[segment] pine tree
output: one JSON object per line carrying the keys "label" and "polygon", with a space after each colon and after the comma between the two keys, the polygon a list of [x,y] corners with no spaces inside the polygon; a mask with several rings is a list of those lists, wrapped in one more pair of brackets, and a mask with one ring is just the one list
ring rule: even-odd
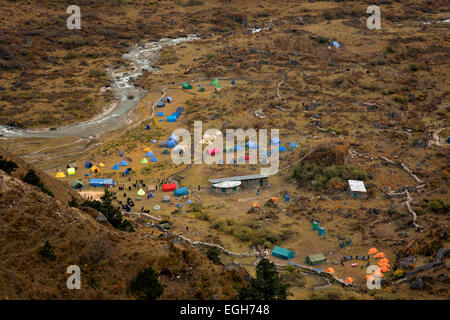
{"label": "pine tree", "polygon": [[164,286],[159,282],[159,278],[157,273],[150,267],[148,267],[143,269],[138,272],[136,277],[131,282],[131,290],[136,294],[138,299],[150,300],[154,300],[161,296],[164,290]]}
{"label": "pine tree", "polygon": [[256,278],[251,280],[249,285],[241,290],[239,294],[239,300],[283,300],[287,298],[289,285],[280,277],[275,265],[268,260],[264,258],[258,264],[256,268]]}

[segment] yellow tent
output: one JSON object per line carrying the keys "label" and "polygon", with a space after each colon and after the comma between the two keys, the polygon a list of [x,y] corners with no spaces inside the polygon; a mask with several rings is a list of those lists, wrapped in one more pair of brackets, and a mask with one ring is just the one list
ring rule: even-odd
{"label": "yellow tent", "polygon": [[100,169],[98,167],[94,166],[92,166],[90,170],[93,172],[100,172]]}
{"label": "yellow tent", "polygon": [[99,165],[99,167],[103,168],[104,166],[105,168],[105,164],[101,162]]}
{"label": "yellow tent", "polygon": [[67,174],[70,175],[74,175],[76,172],[75,168],[68,168],[67,170]]}
{"label": "yellow tent", "polygon": [[60,171],[61,172],[57,172],[55,176],[55,178],[64,178],[65,176],[64,172]]}

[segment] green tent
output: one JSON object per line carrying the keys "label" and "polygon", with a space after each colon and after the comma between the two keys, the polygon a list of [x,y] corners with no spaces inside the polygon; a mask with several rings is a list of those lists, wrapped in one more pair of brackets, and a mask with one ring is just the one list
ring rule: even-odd
{"label": "green tent", "polygon": [[147,164],[148,162],[149,161],[145,158],[143,158],[140,163],[143,164]]}
{"label": "green tent", "polygon": [[288,260],[294,257],[295,257],[295,253],[293,251],[277,246],[276,245],[272,251],[272,256],[274,256],[282,259],[286,259]]}
{"label": "green tent", "polygon": [[218,86],[220,84],[220,80],[217,78],[216,78],[209,84],[213,86]]}
{"label": "green tent", "polygon": [[76,172],[75,168],[68,168],[67,170],[67,174],[70,175],[74,175]]}
{"label": "green tent", "polygon": [[162,152],[162,154],[166,154],[164,155],[170,154],[170,152],[166,147]]}
{"label": "green tent", "polygon": [[324,255],[320,253],[321,254],[315,254],[307,256],[305,260],[306,262],[307,263],[311,265],[316,265],[321,264],[326,262],[326,259]]}
{"label": "green tent", "polygon": [[185,82],[184,84],[183,82],[182,88],[184,89],[188,89],[186,90],[192,89],[192,85],[189,85],[191,84]]}
{"label": "green tent", "polygon": [[85,186],[84,185],[80,180],[76,179],[73,181],[72,182],[72,188],[75,189],[81,189]]}
{"label": "green tent", "polygon": [[142,191],[142,187],[137,193],[137,195],[141,196],[145,195],[145,191],[143,189]]}
{"label": "green tent", "polygon": [[198,91],[200,92],[204,92],[205,90],[206,89],[202,86],[200,87],[199,87]]}

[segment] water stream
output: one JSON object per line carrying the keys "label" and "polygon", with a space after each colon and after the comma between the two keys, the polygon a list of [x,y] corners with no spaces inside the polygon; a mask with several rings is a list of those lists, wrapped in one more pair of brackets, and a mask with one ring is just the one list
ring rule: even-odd
{"label": "water stream", "polygon": [[115,130],[123,126],[127,123],[129,112],[134,109],[145,95],[146,91],[134,85],[133,80],[138,78],[145,72],[153,72],[159,69],[154,67],[160,55],[161,48],[165,46],[173,46],[185,42],[200,39],[195,35],[189,35],[186,37],[182,37],[174,39],[165,38],[154,42],[137,44],[128,52],[121,56],[129,62],[124,66],[107,70],[107,74],[111,83],[110,87],[100,89],[103,90],[112,90],[114,97],[114,101],[107,107],[103,113],[83,122],[54,128],[38,129],[38,130],[14,128],[0,124],[0,136],[11,138],[50,138],[70,136],[76,136],[84,138],[96,136],[109,131]]}

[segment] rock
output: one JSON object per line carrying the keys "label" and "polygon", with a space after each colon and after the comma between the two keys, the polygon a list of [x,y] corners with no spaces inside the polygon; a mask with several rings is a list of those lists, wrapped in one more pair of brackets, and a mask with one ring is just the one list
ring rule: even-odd
{"label": "rock", "polygon": [[410,265],[414,265],[416,261],[416,258],[412,256],[407,256],[409,257],[404,257],[400,259],[399,258],[398,264],[399,268],[403,269],[407,270],[406,269],[410,268]]}
{"label": "rock", "polygon": [[99,212],[96,218],[96,221],[101,222],[107,222],[107,218],[103,214]]}
{"label": "rock", "polygon": [[411,286],[410,288],[414,290],[423,290],[427,287],[425,283],[421,277],[417,277],[414,281],[411,282]]}
{"label": "rock", "polygon": [[415,147],[427,147],[427,141],[421,137],[420,137],[415,144]]}

